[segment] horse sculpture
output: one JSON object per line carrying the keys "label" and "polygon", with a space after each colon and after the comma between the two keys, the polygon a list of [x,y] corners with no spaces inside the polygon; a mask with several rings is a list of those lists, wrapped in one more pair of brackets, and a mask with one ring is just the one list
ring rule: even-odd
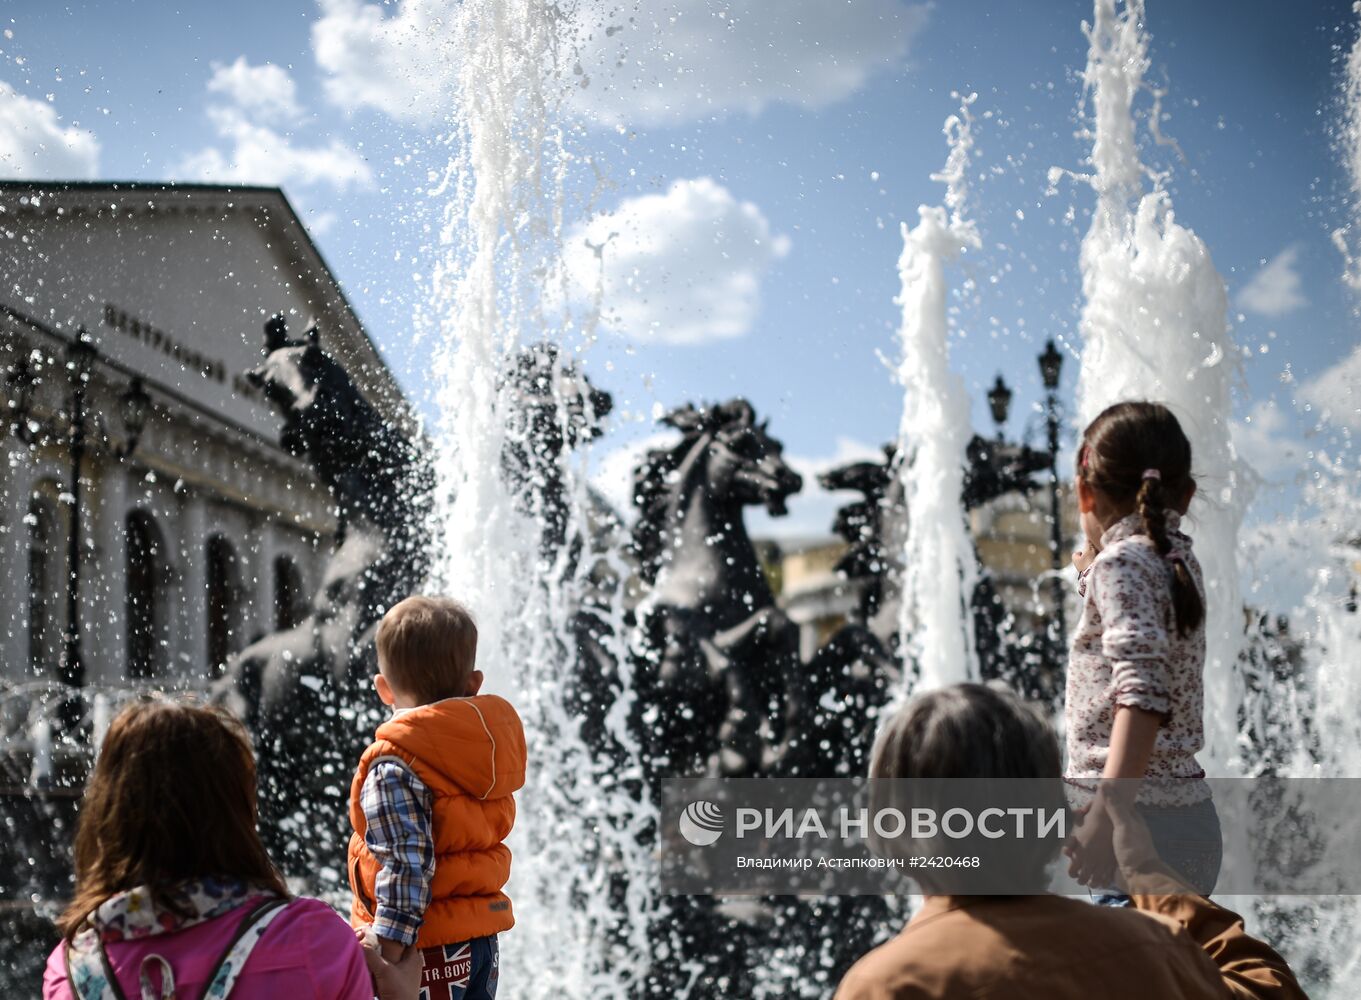
{"label": "horse sculpture", "polygon": [[[717,405],[675,409],[661,420],[683,435],[674,446],[651,451],[635,476],[635,501],[640,511],[633,538],[640,579],[651,588],[637,610],[633,727],[650,791],[655,797],[664,778],[701,775],[834,777],[865,774],[874,715],[884,699],[891,663],[877,640],[862,623],[850,622],[807,662],[799,658],[797,628],[780,612],[744,522],[744,507],[760,504],[778,516],[803,480],[783,459],[782,449],[745,400],[737,399]],[[690,955],[695,968],[682,973],[662,962],[648,979],[646,996],[673,996],[684,987],[693,995],[752,996],[756,955],[799,944],[804,980],[827,989],[869,945],[883,920],[879,901],[829,900],[812,904],[792,898],[751,901],[740,912],[708,897],[679,897],[653,931],[658,948]],[[830,924],[838,929],[830,939],[822,930]]]}
{"label": "horse sculpture", "polygon": [[261,825],[272,854],[290,874],[310,873],[327,883],[344,852],[346,780],[376,721],[379,708],[367,685],[376,668],[372,637],[384,611],[419,587],[429,567],[428,525],[434,477],[420,440],[385,420],[355,386],[340,364],[322,349],[317,326],[311,325],[301,340],[288,340],[283,317],[275,317],[266,325],[266,360],[246,376],[284,417],[281,445],[311,466],[334,500],[338,524],[335,547],[305,618],[294,627],[264,637],[233,656],[213,694],[244,720],[255,737],[262,786],[270,791],[261,797]]}
{"label": "horse sculpture", "polygon": [[780,446],[744,399],[710,406],[684,406],[664,416],[661,422],[682,432],[675,447],[651,451],[635,475],[635,501],[641,510],[632,541],[641,579],[651,589],[637,611],[641,657],[634,670],[637,713],[634,726],[650,774],[692,775],[715,769],[729,775],[757,774],[765,767],[764,749],[776,742],[779,717],[769,706],[780,704],[785,671],[797,657],[795,637],[775,606],[773,594],[743,521],[743,507],[761,503],[773,514],[783,514],[787,497],[801,489],[802,478],[784,462]]}

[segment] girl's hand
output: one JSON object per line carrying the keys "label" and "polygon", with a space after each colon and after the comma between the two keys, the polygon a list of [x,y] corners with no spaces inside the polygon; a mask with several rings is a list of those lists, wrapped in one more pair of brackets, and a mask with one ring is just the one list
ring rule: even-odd
{"label": "girl's hand", "polygon": [[1095,544],[1089,540],[1085,540],[1082,548],[1072,553],[1072,561],[1079,574],[1084,573],[1094,560],[1099,551]]}
{"label": "girl's hand", "polygon": [[1117,868],[1113,845],[1113,824],[1099,800],[1086,810],[1081,823],[1064,848],[1064,853],[1070,858],[1069,875],[1081,884],[1091,887],[1103,888],[1115,885]]}

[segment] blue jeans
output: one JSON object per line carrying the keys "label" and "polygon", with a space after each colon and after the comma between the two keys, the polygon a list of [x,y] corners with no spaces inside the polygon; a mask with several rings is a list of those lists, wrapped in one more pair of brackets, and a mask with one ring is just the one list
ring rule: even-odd
{"label": "blue jeans", "polygon": [[424,968],[419,996],[421,1000],[494,1000],[499,980],[499,951],[497,937],[493,935],[451,945],[428,948],[423,950]]}
{"label": "blue jeans", "polygon": [[[1222,837],[1219,819],[1212,798],[1192,805],[1167,807],[1138,805],[1138,811],[1148,825],[1154,846],[1163,862],[1199,893],[1209,897],[1217,882],[1222,862]],[[1131,906],[1130,897],[1114,889],[1092,890],[1093,901],[1098,905],[1117,906]]]}

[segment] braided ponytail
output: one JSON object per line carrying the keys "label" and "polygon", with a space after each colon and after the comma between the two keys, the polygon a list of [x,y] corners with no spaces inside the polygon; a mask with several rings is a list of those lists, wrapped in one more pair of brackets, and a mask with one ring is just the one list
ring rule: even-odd
{"label": "braided ponytail", "polygon": [[1183,637],[1200,626],[1205,616],[1204,602],[1185,561],[1173,551],[1166,524],[1168,498],[1182,497],[1195,486],[1191,473],[1191,446],[1175,417],[1164,405],[1148,402],[1122,402],[1107,408],[1087,427],[1079,453],[1078,477],[1119,504],[1131,502],[1142,523],[1142,530],[1171,567],[1171,595],[1175,627]]}
{"label": "braided ponytail", "polygon": [[[1159,554],[1166,559],[1171,553],[1171,544],[1166,527],[1166,504],[1161,475],[1151,468],[1144,476],[1136,498],[1136,510],[1142,521],[1143,531],[1154,543]],[[1204,617],[1204,607],[1202,599],[1186,564],[1180,557],[1173,557],[1170,561],[1172,572],[1172,602],[1175,624],[1180,635],[1184,637],[1200,625]]]}

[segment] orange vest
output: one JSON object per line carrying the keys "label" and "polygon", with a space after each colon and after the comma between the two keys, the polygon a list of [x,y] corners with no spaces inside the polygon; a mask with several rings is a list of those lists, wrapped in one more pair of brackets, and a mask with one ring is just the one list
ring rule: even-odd
{"label": "orange vest", "polygon": [[407,711],[382,724],[375,733],[375,741],[362,756],[351,786],[349,808],[353,830],[348,849],[348,869],[353,897],[351,921],[355,927],[373,923],[376,874],[381,866],[364,841],[367,827],[360,803],[360,791],[373,763],[383,757],[400,758],[431,792],[433,797],[432,829],[436,857],[429,905],[416,943],[422,948],[459,943],[510,929],[514,922],[509,899],[502,890],[510,875],[510,852],[504,843],[515,817],[514,792],[524,784],[527,751],[522,724],[512,705],[496,695],[449,699]]}

